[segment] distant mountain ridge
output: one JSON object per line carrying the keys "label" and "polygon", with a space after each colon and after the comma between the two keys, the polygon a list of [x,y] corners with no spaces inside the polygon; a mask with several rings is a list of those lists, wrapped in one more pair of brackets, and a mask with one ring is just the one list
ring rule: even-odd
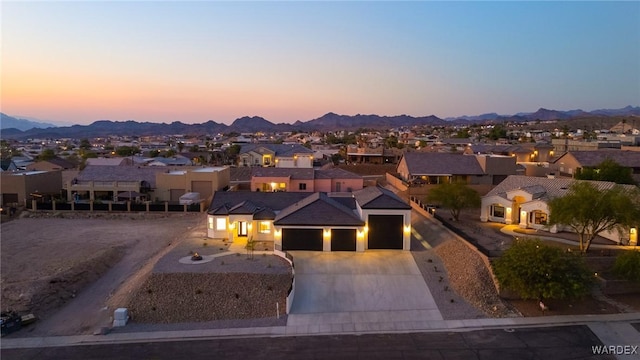
{"label": "distant mountain ridge", "polygon": [[0,112],[0,129],[7,129],[12,128],[17,129],[23,131],[28,130],[34,128],[42,128],[57,127],[58,125],[42,122],[36,121],[31,118],[29,119],[10,116]]}
{"label": "distant mountain ridge", "polygon": [[250,132],[323,131],[354,130],[362,128],[384,129],[407,126],[461,124],[501,122],[509,121],[514,122],[565,120],[587,116],[640,116],[640,107],[627,106],[621,109],[601,109],[588,112],[579,109],[566,111],[553,110],[542,108],[532,113],[519,113],[512,115],[499,115],[495,113],[442,119],[433,115],[418,117],[407,115],[386,116],[357,114],[352,116],[348,115],[341,115],[330,112],[320,117],[307,121],[298,121],[292,124],[281,123],[276,124],[258,116],[237,118],[230,126],[210,120],[199,124],[187,124],[177,121],[169,124],[165,123],[138,122],[133,120],[121,121],[100,120],[88,125],[77,125],[62,127],[34,128],[26,129],[8,125],[29,120],[17,119],[2,113],[1,131],[0,138],[11,139],[42,138],[72,138],[95,137],[114,135],[133,135],[137,136],[154,135],[173,135],[178,134],[201,135],[235,132]]}

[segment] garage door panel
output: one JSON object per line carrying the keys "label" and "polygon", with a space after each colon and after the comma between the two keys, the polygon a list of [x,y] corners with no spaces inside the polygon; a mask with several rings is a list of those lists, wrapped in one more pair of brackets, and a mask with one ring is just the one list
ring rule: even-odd
{"label": "garage door panel", "polygon": [[332,229],[331,236],[331,251],[356,251],[356,229]]}
{"label": "garage door panel", "polygon": [[368,220],[368,225],[369,229],[368,236],[368,249],[403,249],[403,215],[369,215]]}
{"label": "garage door panel", "polygon": [[282,245],[283,251],[302,250],[323,251],[323,240],[322,229],[282,229]]}

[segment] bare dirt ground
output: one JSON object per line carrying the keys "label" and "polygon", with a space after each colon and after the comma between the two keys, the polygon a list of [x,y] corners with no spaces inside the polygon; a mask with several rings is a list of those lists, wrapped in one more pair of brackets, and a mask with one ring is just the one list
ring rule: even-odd
{"label": "bare dirt ground", "polygon": [[40,320],[15,334],[38,336],[87,334],[102,326],[108,326],[113,309],[109,307],[109,303],[119,303],[131,293],[121,286],[126,280],[128,289],[137,287],[136,282],[145,281],[144,272],[140,272],[148,263],[152,262],[172,245],[180,242],[188,230],[204,223],[204,217],[200,214],[88,214],[81,217],[75,214],[57,215],[62,218],[52,218],[44,212],[36,218],[23,218],[4,223],[0,228],[1,242],[1,266],[2,310],[11,309],[24,313],[32,311]]}

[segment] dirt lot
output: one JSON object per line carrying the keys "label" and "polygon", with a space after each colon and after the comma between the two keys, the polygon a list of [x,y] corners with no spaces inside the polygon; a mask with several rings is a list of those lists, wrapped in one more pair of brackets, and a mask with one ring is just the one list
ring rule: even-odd
{"label": "dirt lot", "polygon": [[[192,228],[205,221],[201,214],[116,214],[59,215],[56,219],[42,213],[36,218],[22,218],[1,224],[1,301],[3,310],[10,309],[22,312],[32,312],[41,320],[24,330],[34,335],[62,335],[90,333],[98,326],[104,326],[109,320],[111,310],[107,306],[109,301],[124,282],[170,245],[177,242]],[[129,280],[127,286],[133,286]]]}

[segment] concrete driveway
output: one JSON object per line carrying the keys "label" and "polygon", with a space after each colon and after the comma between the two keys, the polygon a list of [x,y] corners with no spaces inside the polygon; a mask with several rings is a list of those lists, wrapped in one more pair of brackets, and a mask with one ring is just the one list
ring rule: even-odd
{"label": "concrete driveway", "polygon": [[404,321],[429,320],[442,320],[442,317],[428,288],[410,252],[394,250],[374,250],[362,253],[346,252],[334,252],[330,253],[303,251],[291,252],[294,257],[296,284],[294,299],[289,317],[289,324],[342,323]]}

